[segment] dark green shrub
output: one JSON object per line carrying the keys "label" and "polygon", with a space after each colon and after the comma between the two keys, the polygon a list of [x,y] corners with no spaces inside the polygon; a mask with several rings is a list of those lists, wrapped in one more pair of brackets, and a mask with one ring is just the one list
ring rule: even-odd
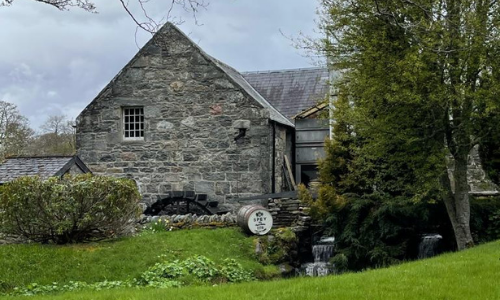
{"label": "dark green shrub", "polygon": [[474,240],[477,243],[482,243],[500,239],[500,197],[491,197],[489,198],[485,198],[471,199],[471,229]]}
{"label": "dark green shrub", "polygon": [[289,228],[280,228],[271,230],[271,235],[256,238],[254,241],[255,244],[260,244],[261,252],[257,256],[258,260],[263,264],[270,264],[277,265],[283,263],[291,263],[296,261],[298,239],[295,233]]}
{"label": "dark green shrub", "polygon": [[43,181],[36,177],[21,177],[0,187],[0,230],[6,234],[23,236],[32,241],[46,243],[51,242],[59,244],[79,242],[112,237],[123,233],[126,228],[137,216],[140,196],[134,182],[130,180],[86,174],[87,175],[67,176],[63,179],[53,178]]}
{"label": "dark green shrub", "polygon": [[339,273],[344,273],[342,272],[348,271],[348,266],[349,268],[347,257],[343,254],[341,253],[334,256],[334,257],[330,259],[330,263],[332,263],[335,267],[335,271]]}
{"label": "dark green shrub", "polygon": [[325,234],[335,236],[336,240],[336,252],[333,261],[341,271],[381,267],[416,258],[418,253],[418,247],[422,234],[431,233],[440,233],[444,238],[443,243],[447,249],[451,248],[449,241],[453,242],[453,234],[443,204],[439,202],[429,201],[416,202],[402,197],[390,197],[386,195],[374,194],[360,196],[352,194],[343,196],[342,205],[329,206],[329,213],[322,221],[325,228]]}
{"label": "dark green shrub", "polygon": [[[416,259],[418,254],[418,246],[423,234],[438,233],[443,237],[440,249],[448,252],[456,248],[453,231],[444,204],[438,200],[414,201],[401,197],[393,197],[375,193],[367,195],[346,194],[334,201],[317,201],[312,205],[321,206],[315,211],[323,211],[316,220],[324,226],[325,234],[335,236],[336,240],[335,255],[332,260],[338,271],[357,270],[386,266],[403,261]],[[473,199],[471,201],[471,228],[475,243],[481,243],[500,239],[500,198]],[[319,197],[325,197],[320,190]]]}

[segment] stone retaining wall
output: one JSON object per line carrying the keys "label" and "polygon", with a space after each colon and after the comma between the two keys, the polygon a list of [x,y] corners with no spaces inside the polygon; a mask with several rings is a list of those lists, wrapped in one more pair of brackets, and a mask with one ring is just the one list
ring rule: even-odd
{"label": "stone retaining wall", "polygon": [[236,214],[228,213],[223,215],[201,215],[199,216],[194,214],[178,215],[149,216],[142,216],[138,223],[146,227],[149,223],[161,222],[167,224],[172,227],[172,229],[190,228],[203,227],[227,227],[236,226]]}
{"label": "stone retaining wall", "polygon": [[[267,199],[267,208],[273,217],[273,228],[288,227],[308,227],[311,219],[308,213],[308,209],[300,200],[292,198],[279,198],[275,199]],[[223,215],[197,215],[193,214],[179,215],[148,216],[142,215],[139,221],[140,224],[146,224],[161,221],[162,222],[166,222],[175,228],[216,226],[219,227],[236,226],[236,219],[237,217],[235,213],[228,213]]]}
{"label": "stone retaining wall", "polygon": [[271,213],[273,217],[273,227],[277,228],[278,227],[304,226],[308,226],[311,219],[308,213],[308,209],[300,200],[291,198],[279,198],[275,199],[268,199],[268,208]]}
{"label": "stone retaining wall", "polygon": [[[137,222],[136,225],[132,225],[129,231],[133,233],[138,229],[142,229],[147,227],[152,223],[160,221],[174,229],[204,228],[208,227],[213,228],[237,226],[237,215],[234,213],[228,213],[223,215],[197,215],[193,214],[179,215],[148,216],[142,215]],[[291,198],[280,198],[276,199],[268,199],[267,203],[268,209],[273,217],[273,228],[288,227],[292,227],[293,232],[301,232],[305,230],[309,227],[311,219],[308,214],[308,208],[302,204],[300,200]],[[0,244],[26,243],[27,241],[21,238],[7,238],[0,233]],[[142,205],[143,211],[146,206]]]}

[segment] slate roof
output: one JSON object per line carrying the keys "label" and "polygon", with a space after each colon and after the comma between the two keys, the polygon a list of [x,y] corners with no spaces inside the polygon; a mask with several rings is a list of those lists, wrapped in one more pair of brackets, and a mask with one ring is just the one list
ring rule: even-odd
{"label": "slate roof", "polygon": [[315,105],[327,95],[329,88],[328,84],[329,74],[327,68],[310,68],[267,71],[245,72],[241,73],[248,83],[261,95],[286,117],[290,118]]}
{"label": "slate roof", "polygon": [[4,183],[15,179],[22,176],[40,176],[43,180],[53,176],[61,176],[64,174],[75,164],[85,173],[91,172],[90,171],[77,156],[42,156],[40,157],[17,157],[7,158],[0,166],[0,183]]}

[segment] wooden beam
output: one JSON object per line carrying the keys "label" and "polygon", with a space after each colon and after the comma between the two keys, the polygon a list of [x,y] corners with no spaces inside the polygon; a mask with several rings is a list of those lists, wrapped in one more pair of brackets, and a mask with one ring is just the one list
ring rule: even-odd
{"label": "wooden beam", "polygon": [[297,189],[297,186],[292,172],[290,163],[288,158],[287,155],[284,155],[285,162],[287,171],[288,171],[289,177],[292,184],[293,188],[296,192]]}
{"label": "wooden beam", "polygon": [[260,195],[236,199],[231,199],[231,201],[236,201],[234,202],[242,201],[246,201],[257,200],[266,199],[273,198],[271,199],[280,198],[297,198],[298,194],[296,191],[287,191],[289,192],[285,192],[277,193]]}

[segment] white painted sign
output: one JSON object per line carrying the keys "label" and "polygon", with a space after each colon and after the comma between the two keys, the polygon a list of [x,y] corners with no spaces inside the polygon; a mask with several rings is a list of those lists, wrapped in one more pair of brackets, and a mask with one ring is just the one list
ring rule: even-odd
{"label": "white painted sign", "polygon": [[248,227],[250,231],[254,234],[259,235],[264,235],[268,233],[271,229],[273,224],[273,219],[271,214],[266,210],[258,209],[251,213],[251,214],[248,218]]}

